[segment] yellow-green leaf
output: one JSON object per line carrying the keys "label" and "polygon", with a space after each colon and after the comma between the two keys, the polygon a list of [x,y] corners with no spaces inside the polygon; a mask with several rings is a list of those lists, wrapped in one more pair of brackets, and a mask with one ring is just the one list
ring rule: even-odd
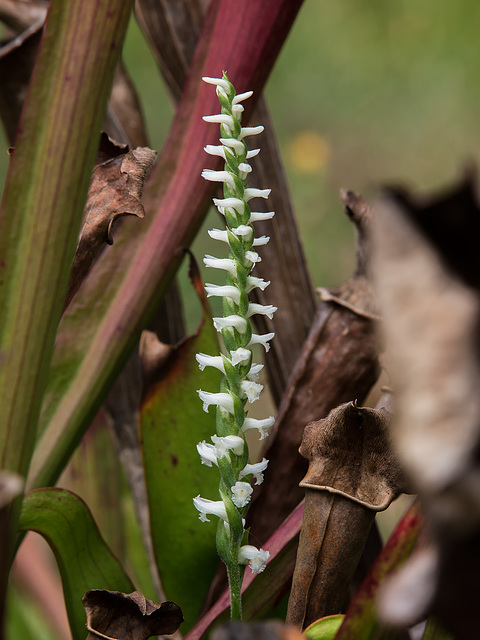
{"label": "yellow-green leaf", "polygon": [[344,614],[333,615],[327,616],[316,621],[307,627],[304,633],[309,640],[334,640],[336,634],[344,618]]}

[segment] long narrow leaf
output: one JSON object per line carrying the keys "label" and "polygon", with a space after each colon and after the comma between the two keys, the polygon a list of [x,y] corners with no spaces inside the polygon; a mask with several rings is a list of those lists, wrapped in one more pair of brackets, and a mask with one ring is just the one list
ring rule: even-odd
{"label": "long narrow leaf", "polygon": [[22,115],[0,214],[0,251],[2,274],[0,282],[0,325],[1,329],[0,398],[2,409],[0,429],[1,467],[26,474],[34,443],[34,435],[70,267],[75,248],[92,166],[98,142],[98,134],[112,78],[131,9],[132,1],[116,0],[100,3],[95,0],[52,0],[37,62]]}
{"label": "long narrow leaf", "polygon": [[[66,368],[65,362],[57,362],[57,374],[63,380],[53,381],[54,393],[50,394],[46,412],[48,424],[34,458],[29,486],[42,486],[53,482],[103,399],[114,377],[125,360],[135,340],[162,296],[181,259],[180,249],[192,241],[207,210],[213,187],[199,176],[205,164],[203,146],[215,143],[216,135],[212,128],[202,121],[202,115],[217,112],[216,97],[199,79],[204,75],[218,75],[226,67],[239,92],[248,89],[261,90],[301,4],[301,0],[255,0],[240,4],[234,0],[211,3],[192,65],[190,75],[160,160],[149,182],[145,199],[145,210],[158,212],[156,216],[145,221],[143,236],[128,244],[125,240],[119,243],[122,257],[113,249],[105,261],[100,261],[89,279],[92,290],[87,285],[79,296],[76,309],[81,311],[60,334],[59,344],[69,343],[74,349]],[[83,323],[81,338],[74,332]]]}

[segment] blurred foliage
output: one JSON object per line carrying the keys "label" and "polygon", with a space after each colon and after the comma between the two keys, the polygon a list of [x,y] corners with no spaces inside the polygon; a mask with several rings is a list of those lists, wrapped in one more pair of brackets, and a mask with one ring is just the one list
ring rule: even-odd
{"label": "blurred foliage", "polygon": [[[478,101],[477,62],[480,56],[480,46],[475,27],[480,7],[466,0],[453,3],[439,3],[429,0],[386,2],[375,0],[360,4],[351,0],[339,0],[333,3],[306,2],[272,75],[267,91],[300,221],[305,246],[315,284],[330,284],[342,278],[351,266],[349,231],[344,220],[338,216],[338,189],[343,186],[361,192],[369,198],[385,183],[400,183],[422,189],[429,189],[453,181],[467,161],[478,160],[480,126],[476,106]],[[329,151],[323,166],[307,172],[298,161],[294,143],[306,133],[319,139]]]}
{"label": "blurred foliage", "polygon": [[[480,122],[476,107],[480,92],[477,74],[480,46],[477,30],[480,6],[468,0],[444,3],[428,0],[371,1],[367,3],[344,0],[327,3],[306,0],[267,86],[269,103],[283,155],[314,283],[323,286],[337,283],[349,274],[354,265],[350,224],[343,218],[338,196],[339,187],[351,188],[371,198],[382,184],[400,183],[424,190],[451,182],[468,162],[479,160]],[[125,59],[142,99],[152,146],[160,150],[174,111],[153,59],[136,23],[132,19],[125,48]],[[6,170],[7,157],[3,154],[0,172],[3,178]],[[194,253],[199,257],[205,252],[204,239]],[[205,223],[205,229],[212,226],[212,218]]]}
{"label": "blurred foliage", "polygon": [[[43,612],[39,609],[38,605],[29,595],[24,593],[12,584],[10,587],[7,602],[6,628],[5,633],[7,639],[22,638],[22,640],[60,640],[52,628],[50,628]],[[28,611],[28,615],[24,614]]]}
{"label": "blurred foliage", "polygon": [[[336,284],[350,274],[354,264],[351,226],[343,216],[338,194],[339,187],[351,188],[371,198],[382,185],[395,183],[425,190],[451,183],[468,162],[479,160],[480,124],[476,107],[480,94],[477,72],[480,49],[476,28],[480,14],[480,6],[467,0],[440,4],[434,0],[371,1],[366,3],[344,0],[327,3],[306,0],[269,81],[267,93],[297,212],[303,240],[314,283],[320,286]],[[172,112],[160,80],[136,25],[131,26],[126,48],[126,60],[141,94],[145,99],[145,112],[153,144],[160,146]],[[195,254],[200,257],[205,251],[205,234],[199,234],[202,240]],[[213,217],[205,222],[205,229],[212,226]]]}
{"label": "blurred foliage", "polygon": [[[351,227],[343,215],[338,195],[339,187],[351,188],[370,198],[385,184],[404,184],[423,191],[454,181],[466,164],[479,159],[480,125],[476,107],[480,94],[477,72],[480,49],[476,28],[480,14],[480,6],[468,0],[446,3],[424,0],[371,1],[359,4],[353,0],[339,0],[327,3],[306,0],[268,84],[267,95],[288,175],[310,268],[315,285],[327,286],[338,283],[351,273],[354,263]],[[173,109],[153,59],[136,22],[132,19],[123,55],[142,99],[152,148],[161,149],[173,114]],[[193,249],[198,257],[209,251],[206,233],[201,233]],[[192,296],[191,309],[187,306],[187,316],[192,316],[190,328],[194,327],[200,313]],[[0,160],[0,176],[6,175],[7,153]],[[204,224],[205,230],[216,223],[213,214]]]}

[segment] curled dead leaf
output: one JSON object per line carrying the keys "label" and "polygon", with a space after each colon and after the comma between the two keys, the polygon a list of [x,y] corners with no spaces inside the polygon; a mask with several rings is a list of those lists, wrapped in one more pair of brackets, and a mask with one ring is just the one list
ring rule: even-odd
{"label": "curled dead leaf", "polygon": [[174,633],[182,622],[183,618],[180,607],[173,602],[168,601],[158,604],[146,598],[140,593],[135,591],[130,594],[112,591],[95,589],[87,591],[82,600],[86,611],[88,636],[86,640],[93,640],[99,638],[106,640],[146,640],[152,636],[170,634]]}
{"label": "curled dead leaf", "polygon": [[311,489],[325,490],[343,495],[375,511],[384,510],[402,492],[407,491],[400,466],[391,446],[389,429],[390,417],[388,411],[356,406],[353,401],[339,406],[330,412],[327,418],[308,424],[305,430],[300,452],[310,463],[308,471],[300,486]]}
{"label": "curled dead leaf", "polygon": [[153,168],[156,152],[146,147],[142,147],[131,150],[125,145],[116,145],[103,134],[95,166],[93,172],[86,205],[82,229],[79,238],[65,303],[65,308],[69,304],[105,244],[113,244],[112,228],[116,221],[123,216],[130,215],[143,218],[145,213],[141,198],[144,183]]}

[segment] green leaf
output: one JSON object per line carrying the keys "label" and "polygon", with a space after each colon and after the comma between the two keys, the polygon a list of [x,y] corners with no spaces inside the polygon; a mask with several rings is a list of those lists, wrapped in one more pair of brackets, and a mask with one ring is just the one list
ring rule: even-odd
{"label": "green leaf", "polygon": [[108,417],[104,411],[100,411],[75,452],[61,479],[61,486],[75,494],[86,503],[106,542],[115,555],[123,562],[124,543],[123,512],[123,475]]}
{"label": "green leaf", "polygon": [[47,621],[38,607],[27,594],[23,593],[12,584],[8,592],[6,611],[5,638],[20,638],[23,640],[58,640],[58,636],[49,628]]}
{"label": "green leaf", "polygon": [[345,615],[339,614],[327,616],[316,621],[310,625],[305,629],[304,633],[309,640],[334,640],[335,636],[343,621]]}
{"label": "green leaf", "polygon": [[23,504],[19,528],[37,532],[45,538],[55,555],[62,578],[65,600],[72,633],[74,640],[85,640],[85,614],[82,602],[82,597],[88,589],[105,589],[130,593],[134,588],[130,580],[102,538],[87,506],[78,496],[64,489],[50,488],[36,490],[26,494]]}
{"label": "green leaf", "polygon": [[34,444],[36,427],[71,265],[75,249],[93,163],[99,139],[99,132],[114,72],[133,2],[121,0],[105,3],[94,0],[53,0],[50,5],[38,56],[21,118],[0,212],[0,299],[1,356],[0,361],[0,455],[2,468],[26,475]]}
{"label": "green leaf", "polygon": [[[198,442],[209,439],[215,432],[215,412],[205,413],[197,392],[199,388],[216,392],[220,384],[220,372],[209,366],[201,373],[195,358],[196,353],[216,354],[219,350],[217,337],[203,292],[204,318],[198,332],[173,349],[164,366],[157,371],[158,382],[154,383],[141,408],[141,438],[151,522],[153,544],[162,583],[167,597],[180,604],[185,619],[184,628],[189,629],[197,618],[218,562],[215,543],[217,522],[201,523],[192,499],[199,494],[210,499],[218,500],[219,473],[216,467],[208,468],[202,464],[196,448]],[[197,290],[202,290],[202,283],[197,280]]]}

